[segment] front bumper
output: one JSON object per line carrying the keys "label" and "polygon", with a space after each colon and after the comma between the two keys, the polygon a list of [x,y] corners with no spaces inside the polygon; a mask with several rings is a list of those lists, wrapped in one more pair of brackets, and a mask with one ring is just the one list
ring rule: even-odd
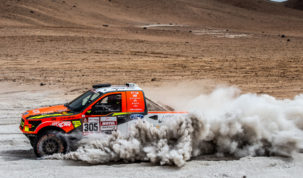
{"label": "front bumper", "polygon": [[21,120],[19,128],[23,133],[34,133],[36,129],[42,122],[40,120],[36,121],[30,121],[26,120],[23,118],[21,118]]}

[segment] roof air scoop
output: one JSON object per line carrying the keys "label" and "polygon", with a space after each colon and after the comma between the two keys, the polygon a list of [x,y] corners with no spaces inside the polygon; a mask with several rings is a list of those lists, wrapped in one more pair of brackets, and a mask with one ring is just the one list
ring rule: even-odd
{"label": "roof air scoop", "polygon": [[97,88],[102,88],[109,87],[112,85],[110,84],[98,84],[91,86],[96,89]]}
{"label": "roof air scoop", "polygon": [[134,83],[126,83],[126,86],[129,87],[135,87],[137,85]]}

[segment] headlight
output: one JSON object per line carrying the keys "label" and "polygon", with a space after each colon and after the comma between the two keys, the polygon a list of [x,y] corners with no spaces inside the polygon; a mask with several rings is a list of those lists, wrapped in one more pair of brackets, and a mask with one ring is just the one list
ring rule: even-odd
{"label": "headlight", "polygon": [[24,121],[21,117],[21,119],[20,126],[22,130],[24,126]]}

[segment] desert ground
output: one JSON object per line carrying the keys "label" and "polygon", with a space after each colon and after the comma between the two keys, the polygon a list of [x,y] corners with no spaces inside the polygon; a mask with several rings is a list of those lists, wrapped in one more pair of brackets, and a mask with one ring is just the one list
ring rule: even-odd
{"label": "desert ground", "polygon": [[245,157],[240,159],[218,158],[203,156],[191,160],[182,168],[153,165],[149,163],[90,165],[72,161],[36,159],[26,138],[18,129],[21,113],[32,108],[66,102],[97,83],[123,84],[127,82],[134,82],[146,88],[160,88],[167,83],[187,81],[203,81],[205,92],[209,92],[218,85],[235,86],[245,93],[267,94],[280,99],[290,99],[303,93],[303,12],[296,3],[290,4],[277,3],[264,0],[176,0],[159,1],[149,0],[53,0],[40,1],[36,0],[3,0],[0,4],[0,88],[0,129],[0,171],[2,177],[39,177],[43,176],[54,177],[93,177],[101,175],[105,177],[160,177],[164,176],[175,177],[297,177],[302,176],[303,155],[298,153],[292,158],[271,157]]}

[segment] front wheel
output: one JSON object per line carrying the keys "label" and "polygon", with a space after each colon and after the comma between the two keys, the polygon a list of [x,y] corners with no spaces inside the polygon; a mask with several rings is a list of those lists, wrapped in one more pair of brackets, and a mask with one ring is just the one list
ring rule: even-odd
{"label": "front wheel", "polygon": [[47,131],[47,132],[39,137],[35,145],[34,146],[33,145],[35,154],[39,157],[41,157],[54,154],[57,153],[66,153],[67,151],[67,142],[62,132],[54,131]]}

